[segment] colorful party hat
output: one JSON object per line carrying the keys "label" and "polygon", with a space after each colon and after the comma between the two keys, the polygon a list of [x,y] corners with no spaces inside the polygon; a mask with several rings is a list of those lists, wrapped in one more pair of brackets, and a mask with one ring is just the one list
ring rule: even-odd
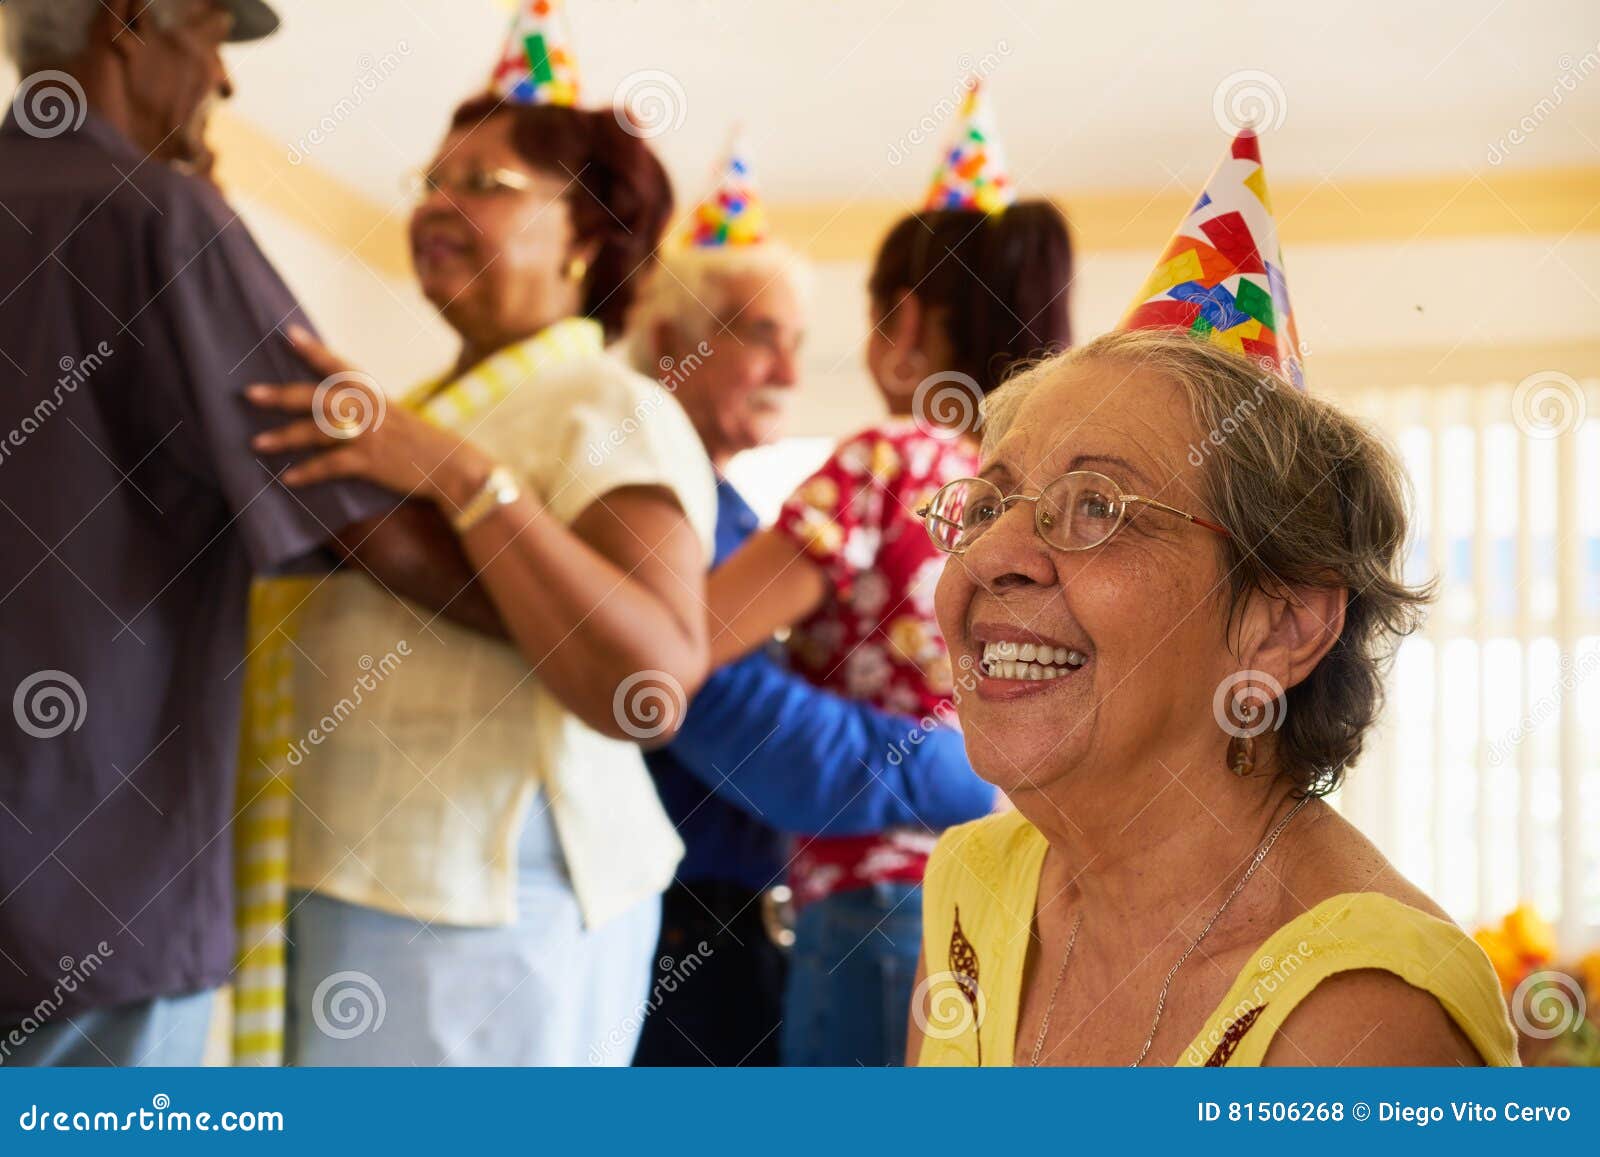
{"label": "colorful party hat", "polygon": [[765,240],[767,235],[766,215],[739,134],[736,129],[724,159],[718,169],[714,188],[696,208],[685,226],[684,239],[691,246],[701,248],[754,245]]}
{"label": "colorful party hat", "polygon": [[525,104],[570,106],[576,103],[578,91],[578,74],[559,9],[559,0],[519,0],[519,5],[491,82],[493,92],[505,100]]}
{"label": "colorful party hat", "polygon": [[984,96],[979,79],[975,75],[965,82],[966,93],[960,110],[958,130],[943,156],[928,193],[925,206],[927,210],[956,209],[977,209],[990,213],[1001,212],[1015,201],[1016,195],[1005,164],[1003,151],[994,131],[992,112]]}
{"label": "colorful party hat", "polygon": [[1119,328],[1123,330],[1172,327],[1190,330],[1234,351],[1258,358],[1303,390],[1304,378],[1300,347],[1256,134],[1247,127],[1234,138],[1230,151],[1210,177],[1200,197],[1187,214]]}

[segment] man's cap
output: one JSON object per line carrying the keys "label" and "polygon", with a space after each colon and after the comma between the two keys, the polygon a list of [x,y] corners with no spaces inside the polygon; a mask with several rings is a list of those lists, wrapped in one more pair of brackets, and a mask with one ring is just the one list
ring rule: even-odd
{"label": "man's cap", "polygon": [[258,40],[270,35],[280,27],[280,17],[264,0],[220,0],[221,5],[234,16],[233,30],[227,39],[231,42],[244,42]]}

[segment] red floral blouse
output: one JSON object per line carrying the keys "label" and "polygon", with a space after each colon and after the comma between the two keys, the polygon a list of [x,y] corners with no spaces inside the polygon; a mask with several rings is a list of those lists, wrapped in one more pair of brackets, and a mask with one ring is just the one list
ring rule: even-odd
{"label": "red floral blouse", "polygon": [[[930,435],[908,420],[873,427],[842,442],[830,459],[787,500],[775,524],[825,570],[834,596],[791,631],[788,643],[792,666],[816,685],[910,718],[908,724],[938,711],[942,720],[954,719],[949,707],[953,686],[950,658],[934,617],[934,589],[946,557],[931,543],[916,512],[944,482],[978,472],[978,455],[967,441]],[[937,834],[924,830],[897,829],[866,836],[805,838],[799,843],[790,881],[798,904],[810,903],[834,893],[885,881],[919,883]]]}

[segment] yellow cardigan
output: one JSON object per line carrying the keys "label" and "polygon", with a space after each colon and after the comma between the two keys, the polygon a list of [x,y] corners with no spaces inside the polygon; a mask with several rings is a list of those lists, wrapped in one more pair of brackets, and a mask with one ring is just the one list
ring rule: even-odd
{"label": "yellow cardigan", "polygon": [[[1275,1034],[1297,1005],[1326,977],[1354,969],[1383,969],[1434,996],[1490,1065],[1517,1065],[1515,1037],[1494,971],[1482,949],[1456,926],[1378,893],[1349,893],[1330,897],[1284,925],[1265,941],[1184,1053],[1179,1066],[1259,1066]],[[930,859],[924,883],[924,950],[929,981],[917,998],[928,1019],[918,1064],[926,1066],[1012,1065],[1025,959],[1030,941],[1040,869],[1048,846],[1044,835],[1021,815],[1011,811],[947,830]]]}

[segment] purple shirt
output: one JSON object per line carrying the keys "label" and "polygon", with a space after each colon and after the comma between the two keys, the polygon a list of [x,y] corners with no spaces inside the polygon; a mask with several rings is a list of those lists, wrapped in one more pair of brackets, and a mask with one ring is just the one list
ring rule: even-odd
{"label": "purple shirt", "polygon": [[333,531],[386,510],[393,501],[365,486],[325,485],[296,497],[247,451],[249,435],[274,420],[258,415],[240,396],[247,383],[311,378],[278,329],[302,314],[243,225],[210,185],[150,159],[92,114],[78,130],[45,140],[25,135],[12,117],[0,131],[0,1023],[209,988],[226,980],[233,963],[231,832],[248,586],[253,573],[280,571],[316,558]]}

